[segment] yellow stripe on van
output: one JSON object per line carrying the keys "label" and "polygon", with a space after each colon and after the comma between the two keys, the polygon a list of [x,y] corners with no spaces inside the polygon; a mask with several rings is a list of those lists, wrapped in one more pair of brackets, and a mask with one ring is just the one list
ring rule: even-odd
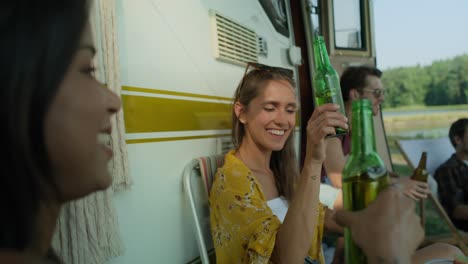
{"label": "yellow stripe on van", "polygon": [[125,91],[141,92],[146,93],[159,94],[170,95],[181,96],[197,98],[208,99],[222,100],[232,102],[233,98],[227,97],[216,96],[206,95],[201,94],[187,93],[171,91],[154,89],[126,86],[122,86],[122,90]]}
{"label": "yellow stripe on van", "polygon": [[183,140],[203,139],[208,138],[214,138],[231,136],[231,134],[216,134],[212,135],[192,136],[180,137],[156,138],[134,139],[126,140],[126,143],[129,144],[145,143],[156,142],[170,141]]}
{"label": "yellow stripe on van", "polygon": [[158,132],[181,131],[230,129],[231,125],[230,116],[231,105],[229,104],[186,100],[128,95],[123,94],[122,101],[124,112],[126,133],[137,133]]}
{"label": "yellow stripe on van", "polygon": [[[121,90],[125,91],[186,97],[191,97],[195,99],[204,99],[219,100],[224,101],[219,103],[200,100],[189,100],[185,98],[166,98],[127,94],[122,94],[122,102],[124,113],[126,133],[178,132],[187,131],[220,130],[231,129],[231,104],[227,104],[226,101],[231,102],[233,98],[197,94],[185,93],[127,86],[123,86]],[[132,139],[126,140],[127,144],[181,140],[223,137],[228,135],[214,135],[202,135],[150,138]],[[299,112],[296,116],[296,126],[299,126]]]}

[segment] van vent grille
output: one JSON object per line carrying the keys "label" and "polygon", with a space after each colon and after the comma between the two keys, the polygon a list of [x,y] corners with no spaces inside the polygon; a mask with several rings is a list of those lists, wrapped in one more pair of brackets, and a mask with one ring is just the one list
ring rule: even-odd
{"label": "van vent grille", "polygon": [[232,142],[232,138],[230,137],[219,137],[221,138],[217,138],[216,145],[217,143],[217,154],[225,154],[229,151],[235,148]]}
{"label": "van vent grille", "polygon": [[211,15],[214,31],[213,29],[215,44],[214,46],[215,50],[215,58],[219,60],[243,66],[249,61],[256,62],[258,61],[257,46],[257,37],[254,31],[246,27],[211,10]]}

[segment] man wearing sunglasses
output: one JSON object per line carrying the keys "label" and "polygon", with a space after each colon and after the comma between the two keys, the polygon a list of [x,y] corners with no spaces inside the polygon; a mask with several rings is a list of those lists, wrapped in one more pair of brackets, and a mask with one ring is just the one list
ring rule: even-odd
{"label": "man wearing sunglasses", "polygon": [[344,71],[340,80],[343,98],[347,106],[347,113],[351,114],[351,108],[349,107],[354,100],[361,99],[368,99],[372,102],[373,114],[375,116],[379,114],[381,104],[384,102],[385,90],[381,81],[382,72],[376,68],[368,66],[360,66],[358,67],[349,67]]}
{"label": "man wearing sunglasses", "polygon": [[[380,105],[384,102],[385,90],[381,81],[382,72],[377,68],[369,66],[358,66],[356,67],[348,67],[342,74],[340,81],[343,98],[345,105],[345,111],[351,125],[351,106],[353,101],[361,99],[368,99],[372,102],[373,116],[380,114]],[[324,163],[324,169],[322,172],[323,181],[330,185],[322,185],[321,192],[321,201],[331,208],[338,209],[342,208],[342,195],[341,191],[342,171],[350,152],[351,144],[351,135],[352,127],[350,127],[350,133],[341,138],[331,138],[328,143],[327,150],[327,157]],[[405,194],[411,198],[417,200],[426,198],[429,191],[427,183],[408,180],[404,177]]]}
{"label": "man wearing sunglasses", "polygon": [[[351,107],[353,101],[361,99],[368,99],[372,102],[373,116],[380,114],[380,106],[384,100],[385,89],[383,87],[381,80],[382,72],[375,67],[367,66],[359,66],[357,67],[348,67],[343,73],[341,77],[340,82],[343,98],[345,105],[345,112],[348,118],[348,124],[352,124],[351,117]],[[337,210],[343,208],[342,187],[342,172],[351,149],[351,138],[352,128],[350,125],[348,134],[341,138],[329,138],[327,143],[326,156],[322,172],[322,180],[328,184],[322,183],[320,187],[320,201],[332,209]],[[424,263],[429,259],[452,257],[460,252],[457,248],[446,244],[433,244],[415,253],[412,259],[413,263]],[[404,194],[411,199],[416,200],[425,199],[429,191],[428,183],[410,180],[408,177],[399,177],[398,179],[394,178],[394,182],[399,183]],[[333,231],[340,233],[343,230],[335,227]],[[390,176],[399,176],[394,174]]]}

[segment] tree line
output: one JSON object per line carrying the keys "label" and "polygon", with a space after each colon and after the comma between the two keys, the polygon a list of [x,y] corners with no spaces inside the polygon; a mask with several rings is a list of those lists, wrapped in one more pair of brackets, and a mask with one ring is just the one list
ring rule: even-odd
{"label": "tree line", "polygon": [[451,59],[436,61],[430,65],[422,67],[421,66],[401,67],[385,70],[382,77],[382,82],[386,90],[385,102],[382,107],[395,107],[413,105],[425,105],[429,106],[438,105],[446,105],[467,104],[468,90],[468,54],[457,56]]}

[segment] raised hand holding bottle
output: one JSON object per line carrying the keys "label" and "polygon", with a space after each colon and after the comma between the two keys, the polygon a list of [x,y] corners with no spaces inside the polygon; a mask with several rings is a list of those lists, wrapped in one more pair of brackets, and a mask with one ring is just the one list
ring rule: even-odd
{"label": "raised hand holding bottle", "polygon": [[[337,73],[330,63],[324,40],[322,36],[315,36],[313,43],[313,51],[315,68],[313,78],[313,85],[315,102],[316,106],[328,103],[333,103],[338,105],[341,107],[337,110],[344,115],[346,115],[341,91],[339,78]],[[339,127],[335,127],[335,135],[330,135],[327,137],[344,135],[349,131]]]}

